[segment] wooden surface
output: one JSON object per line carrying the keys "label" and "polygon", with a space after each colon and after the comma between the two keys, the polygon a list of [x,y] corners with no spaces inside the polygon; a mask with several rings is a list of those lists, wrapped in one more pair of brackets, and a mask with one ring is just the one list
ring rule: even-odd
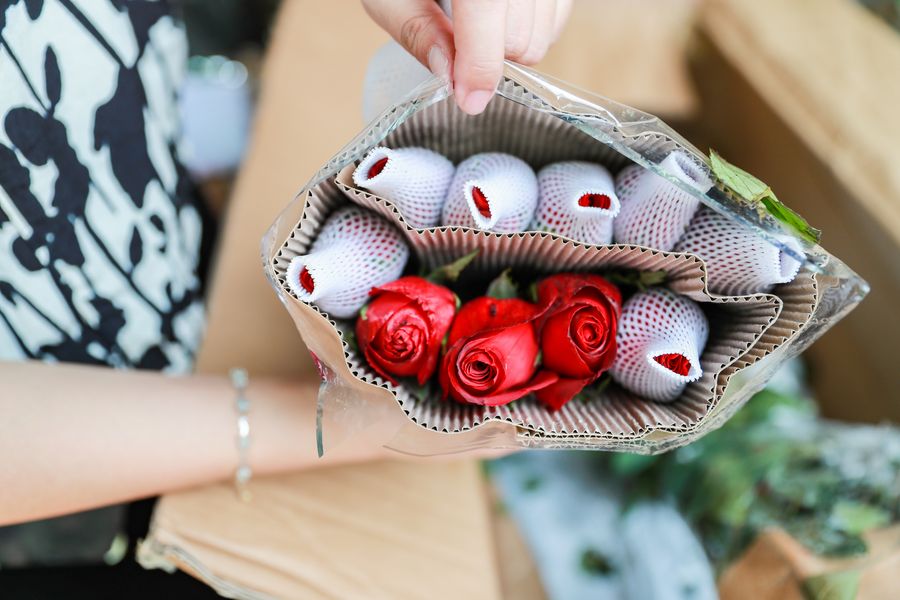
{"label": "wooden surface", "polygon": [[698,0],[574,0],[571,19],[560,38],[537,68],[542,71],[587,90],[652,113],[675,122],[680,122],[695,115],[697,103],[690,79],[685,53]]}
{"label": "wooden surface", "polygon": [[756,0],[713,0],[704,4],[691,64],[702,108],[703,138],[727,157],[769,183],[781,199],[825,232],[821,244],[868,280],[872,287],[871,295],[847,318],[817,341],[806,354],[816,395],[828,417],[865,421],[900,420],[900,377],[897,372],[896,340],[900,339],[897,301],[900,295],[900,177],[895,158],[900,134],[900,36],[851,0]]}
{"label": "wooden surface", "polygon": [[516,522],[506,509],[499,493],[493,485],[489,485],[488,489],[491,507],[491,521],[497,557],[500,586],[503,599],[528,600],[546,600],[547,596],[540,578],[537,565]]}

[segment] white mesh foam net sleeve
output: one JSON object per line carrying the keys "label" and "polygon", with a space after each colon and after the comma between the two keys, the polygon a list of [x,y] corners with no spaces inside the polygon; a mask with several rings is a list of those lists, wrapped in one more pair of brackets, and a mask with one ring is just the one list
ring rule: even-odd
{"label": "white mesh foam net sleeve", "polygon": [[449,189],[443,212],[442,221],[444,225],[461,226],[490,231],[510,233],[525,231],[532,221],[537,202],[538,192],[537,179],[531,167],[519,158],[503,153],[481,153],[470,157],[459,164]]}
{"label": "white mesh foam net sleeve", "polygon": [[[768,292],[777,284],[790,282],[795,278],[801,265],[799,261],[776,246],[757,236],[753,232],[708,208],[704,207],[696,214],[684,236],[676,246],[677,251],[695,254],[705,261],[707,266],[709,290],[716,294],[732,296]],[[803,253],[802,244],[791,238],[787,238],[784,243],[801,257]]]}
{"label": "white mesh foam net sleeve", "polygon": [[[698,198],[651,171],[637,165],[631,165],[620,172],[616,178],[615,188],[621,207],[619,214],[614,221],[614,238],[617,243],[638,245],[665,251],[671,250],[684,233],[700,203]],[[711,187],[712,182],[704,171],[681,151],[673,151],[661,162],[661,167],[685,183],[703,193]]]}
{"label": "white mesh foam net sleeve", "polygon": [[[378,49],[368,63],[363,86],[363,116],[366,123],[372,121],[389,107],[399,102],[416,87],[431,77],[431,72],[396,42],[392,40]],[[444,13],[452,17],[451,0],[441,0],[439,3]]]}
{"label": "white mesh foam net sleeve", "polygon": [[608,170],[598,164],[576,161],[570,161],[551,164],[543,168],[538,174],[539,199],[531,229],[555,233],[583,243],[602,245],[612,242],[613,221],[620,209],[620,204],[614,190],[614,182]]}
{"label": "white mesh foam net sleeve", "polygon": [[315,303],[321,310],[335,318],[353,318],[367,301],[372,288],[396,280],[401,276],[409,256],[409,249],[398,231],[386,221],[373,213],[357,207],[347,207],[336,212],[327,219],[308,254],[292,258],[287,273],[287,282],[292,291],[303,301]]}
{"label": "white mesh foam net sleeve", "polygon": [[416,87],[428,79],[431,75],[429,71],[401,46],[394,41],[390,41],[377,50],[370,60],[365,74],[363,88],[363,116],[366,123],[370,122],[391,106],[400,101]]}
{"label": "white mesh foam net sleeve", "polygon": [[[700,357],[707,340],[709,331],[708,321],[700,307],[690,299],[663,288],[654,288],[645,292],[637,293],[624,303],[618,325],[616,358],[610,372],[612,377],[624,388],[650,400],[665,402],[674,400],[681,394],[687,384],[702,377]],[[685,374],[681,374],[660,363],[657,359],[674,355],[683,357],[690,365]]]}
{"label": "white mesh foam net sleeve", "polygon": [[455,171],[452,162],[441,154],[425,148],[413,147],[393,149],[377,146],[366,155],[352,175],[354,184],[392,202],[398,209],[406,221],[414,228],[428,228],[439,224],[448,189]]}

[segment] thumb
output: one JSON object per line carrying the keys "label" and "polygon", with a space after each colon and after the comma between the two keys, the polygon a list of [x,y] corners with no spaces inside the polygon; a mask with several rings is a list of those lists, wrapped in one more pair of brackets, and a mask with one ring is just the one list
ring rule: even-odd
{"label": "thumb", "polygon": [[450,80],[454,53],[452,26],[451,22],[434,0],[363,0],[364,8],[373,20],[388,33],[415,58],[435,75],[446,80]]}

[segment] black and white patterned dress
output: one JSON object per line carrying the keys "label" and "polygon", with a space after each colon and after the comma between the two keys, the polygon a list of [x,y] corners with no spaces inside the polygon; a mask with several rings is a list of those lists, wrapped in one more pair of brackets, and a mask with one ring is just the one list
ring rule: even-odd
{"label": "black and white patterned dress", "polygon": [[171,18],[167,2],[154,0],[0,0],[0,360],[33,359],[187,372],[204,329],[197,271],[202,224],[176,153],[179,129],[175,97],[186,66],[187,45],[183,29]]}
{"label": "black and white patterned dress", "polygon": [[[176,154],[179,131],[176,95],[186,67],[187,43],[183,27],[170,16],[170,6],[163,0],[0,0],[0,361],[29,359],[184,372],[190,371],[204,325],[198,266],[202,230],[201,215]],[[8,585],[16,566],[97,562],[124,523],[122,507],[110,507],[85,513],[0,529],[0,590]]]}

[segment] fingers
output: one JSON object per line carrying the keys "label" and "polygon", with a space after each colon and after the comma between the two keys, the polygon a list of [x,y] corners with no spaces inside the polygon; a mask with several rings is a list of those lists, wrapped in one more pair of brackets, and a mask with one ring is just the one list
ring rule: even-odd
{"label": "fingers", "polygon": [[518,62],[522,62],[522,58],[528,51],[531,41],[535,15],[535,0],[508,0],[505,43],[505,55],[507,59]]}
{"label": "fingers", "polygon": [[534,15],[534,23],[529,46],[519,61],[529,66],[535,64],[544,57],[554,38],[554,32],[556,28],[556,22],[557,4],[556,0],[535,0]]}
{"label": "fingers", "polygon": [[561,34],[570,16],[572,8],[572,0],[556,0],[556,7],[555,24],[552,35],[551,44],[557,40]]}
{"label": "fingers", "polygon": [[572,0],[452,0],[453,23],[442,11],[435,0],[361,0],[368,14],[401,45],[438,77],[453,81],[456,100],[462,110],[473,115],[481,113],[493,95],[502,75],[504,57],[528,65],[539,62],[560,33],[571,11]]}
{"label": "fingers", "polygon": [[457,103],[464,112],[474,115],[482,112],[493,95],[502,74],[505,51],[507,8],[507,0],[452,0],[453,30],[456,53],[454,65],[454,89]]}
{"label": "fingers", "polygon": [[363,0],[363,6],[371,18],[421,63],[432,71],[436,76],[446,79],[451,79],[452,61],[454,54],[453,30],[450,21],[434,0]]}

